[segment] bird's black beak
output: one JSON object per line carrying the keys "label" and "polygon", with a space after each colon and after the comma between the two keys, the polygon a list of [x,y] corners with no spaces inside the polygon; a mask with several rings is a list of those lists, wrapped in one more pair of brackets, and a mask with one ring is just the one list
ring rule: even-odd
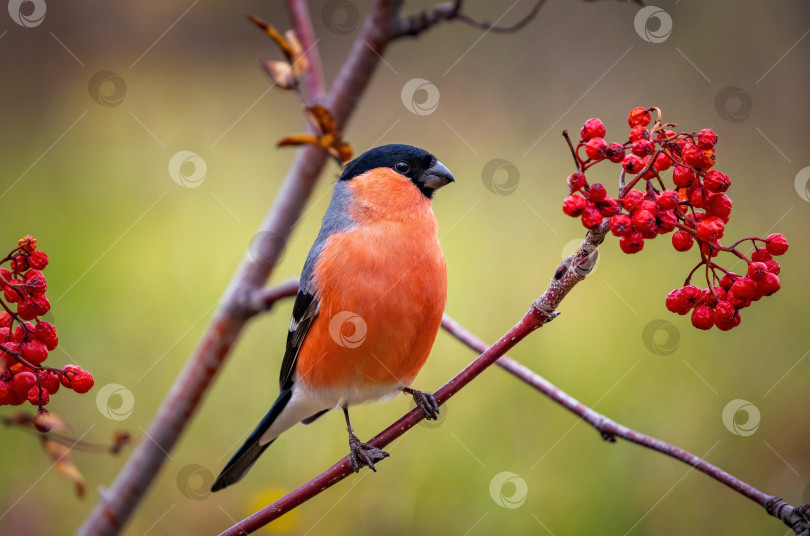
{"label": "bird's black beak", "polygon": [[424,173],[421,181],[424,188],[431,190],[436,190],[454,181],[454,178],[449,169],[440,162],[437,159]]}

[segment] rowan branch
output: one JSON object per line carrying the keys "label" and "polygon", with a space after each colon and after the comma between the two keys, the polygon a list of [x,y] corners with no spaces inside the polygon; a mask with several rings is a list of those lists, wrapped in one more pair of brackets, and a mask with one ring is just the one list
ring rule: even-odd
{"label": "rowan branch", "polygon": [[287,5],[295,31],[309,63],[309,68],[306,76],[307,90],[310,100],[314,102],[321,99],[324,95],[326,90],[323,74],[322,65],[308,7],[305,0],[287,0]]}
{"label": "rowan branch", "polygon": [[[794,507],[779,497],[769,495],[685,450],[661,440],[636,431],[618,423],[583,404],[541,376],[522,364],[504,355],[495,363],[502,368],[533,387],[554,402],[570,411],[595,428],[606,441],[613,442],[620,438],[672,457],[700,471],[765,508],[767,513],[781,520],[794,531],[796,535],[808,536],[810,529],[807,515],[810,508],[806,505]],[[478,352],[485,352],[488,345],[447,315],[443,316],[442,327],[465,345]]]}
{"label": "rowan branch", "polygon": [[481,21],[462,12],[463,0],[456,0],[452,2],[445,2],[437,5],[431,9],[425,10],[413,15],[399,20],[396,29],[396,36],[416,36],[432,26],[440,22],[456,20],[487,32],[500,33],[514,33],[522,29],[536,17],[546,0],[538,0],[530,12],[516,23],[510,26],[498,26],[485,21]]}

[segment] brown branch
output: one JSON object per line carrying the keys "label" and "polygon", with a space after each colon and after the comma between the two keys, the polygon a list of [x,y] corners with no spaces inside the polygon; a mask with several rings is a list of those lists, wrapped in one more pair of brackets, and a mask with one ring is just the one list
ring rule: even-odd
{"label": "brown branch", "polygon": [[[730,488],[761,505],[767,513],[781,520],[799,535],[807,536],[810,525],[806,516],[807,507],[793,507],[781,498],[767,494],[687,451],[661,440],[628,428],[597,412],[575,399],[529,368],[504,355],[497,361],[497,365],[533,387],[554,402],[567,409],[595,428],[606,441],[613,442],[620,438],[672,457],[691,466]],[[485,352],[489,346],[447,315],[443,316],[442,327],[463,343],[477,352]]]}
{"label": "brown branch", "polygon": [[316,46],[317,42],[312,25],[306,0],[287,0],[287,5],[295,31],[309,63],[309,68],[306,77],[308,95],[312,102],[319,100],[325,95],[325,85],[320,55]]}
{"label": "brown branch", "polygon": [[[539,299],[533,302],[527,313],[503,336],[437,391],[433,394],[439,405],[443,404],[532,332],[557,316],[555,309],[572,288],[586,276],[582,267],[591,262],[594,249],[603,241],[608,228],[607,219],[602,225],[590,231],[576,253],[567,259],[557,270],[547,289]],[[221,536],[234,536],[251,533],[341,481],[353,472],[347,455],[328,470],[259,511],[222,532]],[[424,419],[424,414],[419,408],[415,408],[370,440],[369,444],[382,449]]]}
{"label": "brown branch", "polygon": [[500,26],[476,19],[462,12],[463,0],[456,0],[452,2],[445,2],[437,5],[433,8],[399,20],[395,31],[397,36],[416,36],[439,22],[457,20],[479,29],[495,33],[514,33],[522,29],[536,17],[546,0],[538,0],[530,12],[516,23],[508,27]]}

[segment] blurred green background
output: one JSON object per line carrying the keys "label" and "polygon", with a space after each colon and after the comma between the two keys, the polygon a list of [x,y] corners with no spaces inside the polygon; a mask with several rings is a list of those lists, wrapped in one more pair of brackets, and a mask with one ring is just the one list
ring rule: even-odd
{"label": "blurred green background", "polygon": [[[453,171],[458,182],[438,194],[434,204],[449,272],[448,313],[486,340],[493,341],[516,321],[543,289],[583,227],[560,211],[572,162],[560,133],[598,115],[607,125],[608,141],[623,141],[629,108],[656,105],[685,130],[713,127],[719,135],[717,168],[731,175],[734,207],[727,237],[786,232],[792,247],[783,261],[782,291],[744,311],[742,325],[731,332],[700,332],[664,308],[664,299],[696,262],[696,253],[677,254],[663,237],[630,258],[611,236],[603,247],[596,271],[561,305],[562,316],[518,346],[511,355],[597,410],[629,426],[679,445],[766,491],[795,503],[810,502],[810,426],[807,421],[810,334],[807,330],[808,193],[810,6],[799,0],[771,3],[659,1],[662,10],[635,29],[636,3],[549,0],[536,19],[517,35],[495,35],[455,22],[391,45],[345,134],[358,152],[381,143],[404,142],[426,147]],[[34,28],[0,16],[0,60],[2,64],[0,150],[1,249],[30,232],[52,259],[46,273],[60,344],[50,364],[78,363],[94,373],[97,385],[87,396],[58,392],[48,408],[69,418],[75,435],[103,443],[120,427],[139,437],[207,324],[211,312],[266,212],[295,153],[274,148],[277,139],[304,128],[295,95],[271,89],[258,60],[280,57],[271,42],[244,19],[251,12],[286,30],[290,23],[282,2],[48,2],[47,14]],[[752,502],[680,463],[628,443],[605,444],[593,429],[495,367],[451,400],[439,425],[421,425],[390,447],[391,459],[336,486],[266,530],[291,534],[765,534],[784,534],[787,529]],[[205,489],[276,395],[276,383],[292,302],[287,300],[249,326],[195,419],[125,531],[129,535],[214,534],[322,471],[348,451],[342,415],[333,412],[311,427],[295,427],[272,446],[242,484],[212,496]],[[0,534],[72,534],[129,455],[74,454],[88,484],[88,498],[78,501],[70,483],[57,475],[32,436],[0,428]],[[354,39],[369,2],[310,2],[327,79],[331,81]],[[276,282],[298,274],[320,224],[338,168],[331,162],[272,279]],[[474,354],[442,332],[415,386],[435,390],[473,358]],[[359,437],[369,438],[408,409],[409,399],[401,397],[393,402],[356,408],[352,416]],[[511,24],[530,10],[533,1],[489,2],[467,1],[465,11],[476,18]],[[181,187],[169,176],[169,159],[183,149],[204,158],[208,171],[196,188]],[[434,84],[440,98],[433,113],[412,114],[403,103],[402,87],[416,77]],[[752,403],[761,415],[752,435],[735,435],[720,419],[725,407],[737,398]],[[106,418],[98,408],[117,408],[122,399],[95,400],[106,384],[119,384],[133,393],[134,409],[122,422]],[[517,172],[485,175],[485,165],[495,159],[511,161]],[[644,327],[660,318],[675,326],[644,340]],[[604,166],[591,174],[613,186],[616,174]],[[407,13],[432,5],[408,1]],[[424,90],[404,102],[424,104]],[[747,420],[743,409],[734,416],[739,427]]]}

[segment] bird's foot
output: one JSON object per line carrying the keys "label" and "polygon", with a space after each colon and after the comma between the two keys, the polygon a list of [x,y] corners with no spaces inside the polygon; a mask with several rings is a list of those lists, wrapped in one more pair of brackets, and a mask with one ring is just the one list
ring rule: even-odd
{"label": "bird's foot", "polygon": [[359,472],[363,466],[367,466],[372,470],[376,472],[375,464],[390,455],[383,450],[366,443],[361,442],[353,433],[350,433],[349,443],[350,447],[349,461],[355,473]]}
{"label": "bird's foot", "polygon": [[427,420],[437,420],[440,413],[439,406],[433,395],[429,393],[409,388],[402,388],[403,392],[412,395],[416,404],[423,412]]}

